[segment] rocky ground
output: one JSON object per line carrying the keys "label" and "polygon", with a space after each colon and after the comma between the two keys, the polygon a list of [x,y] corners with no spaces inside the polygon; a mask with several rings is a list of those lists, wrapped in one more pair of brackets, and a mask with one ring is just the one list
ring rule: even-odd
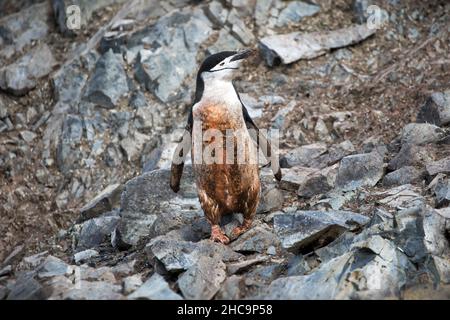
{"label": "rocky ground", "polygon": [[[409,299],[450,298],[450,59],[450,5],[447,1],[349,0],[282,1],[278,0],[171,1],[161,2],[152,0],[44,1],[26,0],[0,3],[0,299]],[[191,169],[187,165],[179,195],[168,189],[170,157],[181,133],[194,92],[194,80],[198,64],[210,53],[250,47],[259,49],[260,56],[247,63],[236,85],[258,126],[280,130],[280,159],[284,176],[277,184],[268,168],[261,168],[262,199],[253,228],[227,246],[208,241],[210,231],[197,200]],[[81,8],[81,30],[70,30],[65,26],[65,8],[74,2]],[[375,30],[367,27],[373,20],[370,4],[386,10],[387,20]],[[222,221],[227,234],[243,218],[236,214]]]}

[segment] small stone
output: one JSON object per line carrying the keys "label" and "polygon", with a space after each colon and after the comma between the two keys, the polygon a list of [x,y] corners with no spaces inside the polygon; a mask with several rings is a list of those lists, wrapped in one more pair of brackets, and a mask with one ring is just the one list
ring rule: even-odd
{"label": "small stone", "polygon": [[450,157],[446,157],[437,161],[431,162],[426,164],[426,169],[429,175],[433,176],[440,173],[450,173]]}
{"label": "small stone", "polygon": [[117,103],[122,96],[128,92],[128,86],[127,77],[121,60],[115,55],[111,49],[110,49],[100,57],[96,64],[94,72],[87,85],[87,91],[85,95],[85,99],[90,102],[94,103],[105,108],[110,109],[117,107]]}
{"label": "small stone", "polygon": [[222,285],[215,297],[215,299],[220,300],[237,300],[241,298],[241,289],[243,282],[243,277],[241,276],[233,275],[229,277],[228,277]]}
{"label": "small stone", "polygon": [[251,44],[251,43],[254,39],[255,38],[252,32],[247,28],[245,24],[240,18],[236,10],[236,9],[233,8],[230,12],[228,16],[228,22],[231,26],[231,33],[237,37],[243,44],[247,46]]}
{"label": "small stone", "polygon": [[36,87],[38,79],[39,79],[49,74],[57,64],[56,60],[54,58],[50,49],[46,44],[42,44],[34,49],[12,64],[0,69],[0,88],[17,96],[21,96],[25,94]]}
{"label": "small stone", "polygon": [[267,229],[260,226],[256,226],[240,236],[240,237],[229,245],[234,250],[238,252],[253,252],[264,253],[270,247],[279,243],[278,239],[275,234],[274,234]]}
{"label": "small stone", "polygon": [[410,123],[404,127],[401,136],[401,140],[402,144],[407,144],[421,145],[438,142],[440,140],[445,137],[445,132],[440,128],[432,124],[424,123]]}
{"label": "small stone", "polygon": [[122,140],[120,143],[121,148],[124,150],[127,157],[127,160],[130,162],[137,160],[144,145],[147,142],[151,139],[151,137],[147,135],[140,133],[136,131],[133,137],[129,137]]}
{"label": "small stone", "polygon": [[438,126],[442,126],[446,125],[450,123],[450,90],[443,92],[437,92],[432,94],[427,100],[420,110],[417,116],[417,122],[422,123],[428,123],[433,124]]}
{"label": "small stone", "polygon": [[252,266],[259,264],[268,260],[268,257],[266,256],[259,255],[259,256],[241,261],[236,262],[228,264],[227,265],[227,270],[229,274],[233,274],[242,272],[246,270]]}
{"label": "small stone", "polygon": [[93,218],[100,216],[101,214],[112,210],[116,204],[118,204],[120,198],[120,194],[122,190],[122,184],[112,184],[107,187],[102,191],[95,197],[80,209],[80,217],[78,222],[80,222]]}
{"label": "small stone", "polygon": [[314,143],[316,144],[305,145],[298,148],[292,150],[280,159],[280,163],[283,168],[287,168],[295,166],[302,166],[309,167],[313,160],[317,158],[326,153],[327,149],[326,144],[322,143]]}
{"label": "small stone", "polygon": [[46,278],[63,275],[69,274],[73,271],[70,267],[70,266],[60,259],[52,256],[47,256],[47,257],[41,266],[38,270],[38,277],[41,278]]}
{"label": "small stone", "polygon": [[227,19],[228,15],[228,10],[224,8],[220,2],[218,1],[211,1],[206,7],[205,13],[210,20],[215,24],[220,27],[222,27],[225,23]]}
{"label": "small stone", "polygon": [[384,176],[384,165],[382,156],[377,152],[372,152],[367,154],[360,154],[347,156],[342,159],[339,168],[336,179],[336,187],[345,191],[355,190],[362,187],[372,187],[376,185],[379,180]]}
{"label": "small stone", "polygon": [[384,196],[386,197],[378,201],[380,203],[388,206],[394,208],[400,208],[400,209],[419,206],[424,204],[425,200],[419,193],[419,189],[412,186],[412,185],[407,184],[405,185],[399,186],[380,193],[376,193],[373,195],[380,196]]}
{"label": "small stone", "polygon": [[75,253],[74,258],[75,263],[79,264],[99,255],[98,251],[92,249],[88,249],[77,253]]}
{"label": "small stone", "polygon": [[135,291],[140,287],[141,287],[143,283],[141,277],[141,275],[137,274],[124,278],[123,281],[123,293],[126,295],[128,295]]}
{"label": "small stone", "polygon": [[346,230],[350,230],[369,223],[369,218],[353,212],[345,211],[296,211],[298,212],[281,214],[274,216],[274,228],[276,233],[280,239],[282,247],[292,252],[308,252],[314,249],[325,245],[335,239]]}
{"label": "small stone", "polygon": [[219,290],[222,284],[226,280],[225,264],[216,257],[201,256],[196,263],[180,276],[177,283],[184,297],[190,300],[207,300],[212,299]]}
{"label": "small stone", "polygon": [[137,299],[160,300],[182,300],[182,297],[176,293],[171,289],[166,281],[160,274],[154,273],[147,281],[134,292],[128,296],[128,299]]}
{"label": "small stone", "polygon": [[280,13],[276,25],[278,27],[282,27],[287,25],[290,23],[297,23],[301,21],[305,17],[314,15],[320,11],[320,7],[316,5],[309,4],[301,1],[291,1]]}
{"label": "small stone", "polygon": [[415,168],[411,166],[405,166],[397,170],[389,173],[384,177],[383,181],[383,185],[388,187],[392,186],[408,184],[412,183],[419,182],[422,175],[420,171]]}

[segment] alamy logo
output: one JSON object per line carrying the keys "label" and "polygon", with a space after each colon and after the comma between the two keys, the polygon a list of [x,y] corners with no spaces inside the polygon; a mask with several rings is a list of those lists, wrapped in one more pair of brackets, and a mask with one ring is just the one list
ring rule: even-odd
{"label": "alamy logo", "polygon": [[366,11],[368,16],[367,21],[367,27],[370,29],[379,29],[385,25],[388,21],[389,17],[389,15],[386,10],[385,10],[381,8],[376,5],[372,5],[368,7]]}
{"label": "alamy logo", "polygon": [[81,27],[81,11],[79,6],[75,5],[71,5],[66,8],[66,17],[67,17],[66,21],[66,25],[69,30],[79,30]]}

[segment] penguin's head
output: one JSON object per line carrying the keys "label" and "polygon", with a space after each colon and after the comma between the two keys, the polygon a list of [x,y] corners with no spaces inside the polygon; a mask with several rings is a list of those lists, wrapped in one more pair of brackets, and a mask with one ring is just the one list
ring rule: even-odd
{"label": "penguin's head", "polygon": [[206,83],[209,83],[217,80],[222,81],[231,81],[239,68],[243,60],[247,58],[253,54],[255,50],[249,49],[237,52],[235,51],[224,51],[208,56],[201,65],[197,75],[197,84],[195,102],[199,101],[203,92]]}
{"label": "penguin's head", "polygon": [[239,68],[241,62],[252,54],[253,50],[248,49],[239,52],[233,51],[225,51],[214,54],[207,57],[203,62],[199,70],[198,75],[202,77],[204,81],[213,80],[232,80],[235,73]]}

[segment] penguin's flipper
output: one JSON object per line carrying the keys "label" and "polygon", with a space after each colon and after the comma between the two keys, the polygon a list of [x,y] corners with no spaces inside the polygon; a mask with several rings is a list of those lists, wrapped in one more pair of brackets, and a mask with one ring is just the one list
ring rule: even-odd
{"label": "penguin's flipper", "polygon": [[171,166],[170,184],[170,188],[176,193],[180,190],[180,182],[183,171],[184,165],[184,160],[186,156],[189,152],[191,148],[192,122],[193,123],[192,113],[191,111],[188,118],[188,122],[185,128],[185,133],[181,142],[177,146],[174,153]]}
{"label": "penguin's flipper", "polygon": [[261,148],[264,155],[271,163],[272,170],[276,179],[281,182],[282,175],[278,158],[277,158],[276,154],[272,154],[273,149],[270,142],[259,130],[259,129],[251,118],[246,108],[241,101],[243,111],[243,115],[245,123],[246,123],[247,129],[252,129],[251,134],[250,134],[253,140],[256,141],[258,148],[262,147]]}

